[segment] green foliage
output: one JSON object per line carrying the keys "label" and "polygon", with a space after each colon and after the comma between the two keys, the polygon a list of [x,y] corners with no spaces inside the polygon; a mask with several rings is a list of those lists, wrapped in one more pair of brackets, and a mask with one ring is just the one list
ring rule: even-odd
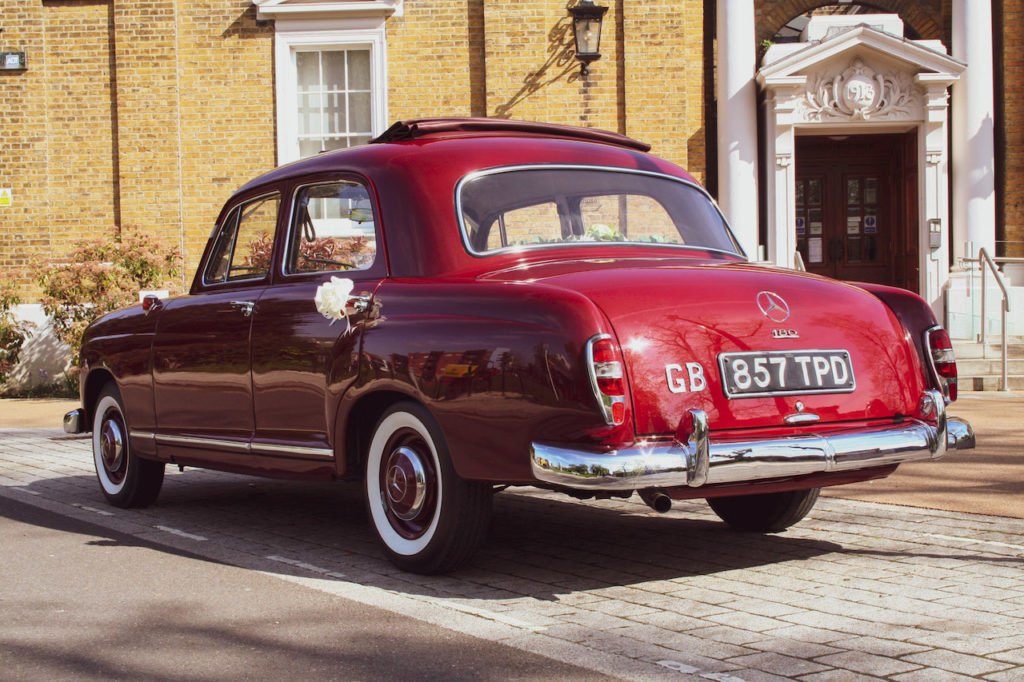
{"label": "green foliage", "polygon": [[137,230],[119,230],[115,227],[110,238],[105,240],[84,240],[77,242],[68,258],[51,262],[38,276],[43,292],[42,307],[51,319],[57,337],[72,349],[72,365],[80,366],[81,339],[86,327],[95,319],[108,312],[136,303],[140,289],[173,288],[171,280],[180,273],[182,258],[180,251],[156,237]]}
{"label": "green foliage", "polygon": [[5,281],[0,283],[0,383],[4,383],[9,373],[17,364],[21,350],[28,334],[27,325],[16,320],[11,311],[13,307],[19,304],[20,300],[11,282]]}

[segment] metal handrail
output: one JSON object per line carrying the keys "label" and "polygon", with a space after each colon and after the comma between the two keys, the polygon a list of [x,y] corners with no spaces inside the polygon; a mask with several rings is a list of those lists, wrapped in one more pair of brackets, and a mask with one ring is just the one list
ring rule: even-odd
{"label": "metal handrail", "polygon": [[980,342],[984,348],[986,344],[986,326],[985,322],[986,298],[986,267],[991,270],[996,282],[999,286],[1002,294],[1001,319],[1001,349],[1002,391],[1008,391],[1007,354],[1006,315],[1009,310],[1009,295],[995,264],[983,246],[979,251],[977,260],[981,271],[981,327]]}

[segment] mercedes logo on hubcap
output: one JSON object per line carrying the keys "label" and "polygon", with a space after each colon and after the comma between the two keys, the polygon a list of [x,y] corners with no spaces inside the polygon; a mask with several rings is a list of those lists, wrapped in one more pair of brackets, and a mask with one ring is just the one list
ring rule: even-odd
{"label": "mercedes logo on hubcap", "polygon": [[770,320],[779,323],[786,321],[790,315],[790,310],[786,301],[779,295],[770,291],[760,291],[757,296],[757,304],[762,314]]}

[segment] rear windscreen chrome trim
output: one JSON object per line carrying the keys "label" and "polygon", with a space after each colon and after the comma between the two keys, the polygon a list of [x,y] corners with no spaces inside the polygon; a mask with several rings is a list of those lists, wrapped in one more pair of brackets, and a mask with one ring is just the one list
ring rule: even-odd
{"label": "rear windscreen chrome trim", "polygon": [[[517,252],[549,249],[587,247],[607,247],[617,244],[630,247],[646,247],[669,248],[688,251],[702,251],[737,256],[747,259],[747,255],[740,245],[728,221],[715,200],[704,187],[694,182],[670,174],[613,166],[574,164],[551,164],[530,164],[498,167],[475,171],[462,177],[457,184],[455,190],[455,211],[464,248],[472,256],[482,258]],[[470,242],[462,211],[462,190],[464,185],[481,177],[503,173],[525,170],[576,170],[599,171],[643,175],[677,182],[696,190],[709,200],[721,219],[729,238],[737,249],[733,251],[698,245],[631,242],[564,242],[548,244],[520,245],[481,252],[475,250]]]}

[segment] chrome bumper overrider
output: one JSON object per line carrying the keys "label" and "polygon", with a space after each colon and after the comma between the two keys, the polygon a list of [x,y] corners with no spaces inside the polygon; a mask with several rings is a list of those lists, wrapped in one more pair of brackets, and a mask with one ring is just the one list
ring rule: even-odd
{"label": "chrome bumper overrider", "polygon": [[63,419],[63,429],[66,433],[73,434],[77,434],[84,431],[85,417],[84,411],[80,408],[66,413]]}
{"label": "chrome bumper overrider", "polygon": [[687,486],[692,487],[870,468],[916,460],[937,459],[949,449],[972,449],[976,444],[971,424],[955,417],[947,417],[943,397],[936,391],[926,391],[922,399],[922,413],[933,418],[928,420],[908,418],[898,423],[848,429],[823,430],[817,433],[765,439],[737,439],[710,441],[706,414],[700,410],[689,410],[688,417],[691,424],[686,441],[676,440],[609,451],[589,451],[552,444],[536,443],[532,445],[531,465],[534,477],[539,481],[568,488],[596,490],[627,490]]}

